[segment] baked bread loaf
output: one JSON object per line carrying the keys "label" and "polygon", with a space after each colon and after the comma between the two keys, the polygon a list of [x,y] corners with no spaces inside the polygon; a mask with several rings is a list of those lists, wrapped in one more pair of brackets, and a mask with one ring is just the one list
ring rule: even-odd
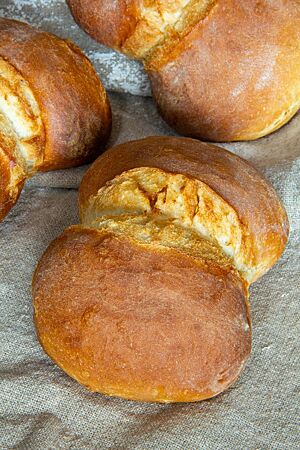
{"label": "baked bread loaf", "polygon": [[271,186],[249,164],[226,150],[186,138],[154,137],[119,145],[101,155],[85,174],[80,188],[79,201],[81,224],[69,228],[49,246],[38,265],[33,278],[33,298],[37,333],[44,350],[64,371],[91,390],[128,399],[159,402],[183,402],[203,400],[221,393],[237,379],[251,351],[251,326],[248,299],[248,285],[269,269],[281,255],[288,238],[288,221],[285,211]]}
{"label": "baked bread loaf", "polygon": [[181,134],[213,141],[232,141],[256,139],[276,130],[290,120],[300,107],[300,0],[261,0],[155,0],[67,0],[76,21],[92,36],[100,42],[132,57],[142,60],[150,76],[153,94],[163,118]]}
{"label": "baked bread loaf", "polygon": [[0,18],[0,196],[0,221],[16,201],[26,179],[37,171],[67,168],[85,163],[92,160],[97,156],[109,137],[111,125],[111,114],[107,95],[91,63],[75,45],[48,33],[35,29],[24,23],[8,19]]}

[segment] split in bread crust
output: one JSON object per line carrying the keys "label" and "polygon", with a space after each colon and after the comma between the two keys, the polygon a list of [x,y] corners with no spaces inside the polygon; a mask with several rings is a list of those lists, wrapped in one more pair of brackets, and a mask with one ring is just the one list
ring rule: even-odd
{"label": "split in bread crust", "polygon": [[0,220],[6,215],[11,208],[16,202],[20,194],[26,180],[26,175],[21,166],[17,164],[13,157],[10,157],[3,149],[0,144]]}
{"label": "split in bread crust", "polygon": [[93,159],[106,142],[110,134],[111,120],[110,106],[104,89],[92,65],[76,46],[53,35],[37,30],[22,22],[0,18],[0,148],[7,158],[2,157],[2,170],[9,172],[10,185],[3,185],[2,196],[4,200],[0,203],[0,221],[15,202],[21,188],[20,173],[25,179],[39,170],[51,170],[75,166]]}
{"label": "split in bread crust", "polygon": [[14,66],[0,56],[0,120],[1,138],[2,144],[7,151],[13,151],[13,155],[26,172],[30,173],[35,171],[37,166],[41,165],[43,158],[43,148],[45,144],[45,134],[40,109],[31,88],[28,83],[14,67]]}
{"label": "split in bread crust", "polygon": [[155,51],[166,47],[171,48],[170,43],[178,40],[192,30],[193,26],[206,17],[216,2],[216,0],[177,0],[173,1],[165,0],[125,0],[110,1],[96,0],[91,2],[86,0],[66,0],[76,21],[93,37],[106,45],[126,54],[131,57],[146,60],[150,59]]}
{"label": "split in bread crust", "polygon": [[288,223],[285,211],[271,186],[246,162],[225,150],[189,139],[153,137],[120,145],[102,154],[86,173],[81,184],[79,202],[82,224],[68,229],[50,245],[38,265],[33,280],[33,295],[37,333],[42,345],[51,358],[71,376],[91,390],[128,399],[159,402],[198,401],[217,395],[233,383],[240,373],[251,350],[251,327],[248,299],[248,285],[271,267],[283,251],[288,235]]}
{"label": "split in bread crust", "polygon": [[286,214],[273,189],[253,167],[240,158],[221,148],[186,138],[151,137],[145,139],[119,145],[103,154],[86,174],[81,185],[79,202],[81,219],[84,224],[91,222],[97,216],[123,213],[159,213],[199,232],[203,236],[217,242],[225,253],[234,259],[236,265],[248,282],[254,281],[266,272],[275,262],[283,251],[288,233],[288,223]]}
{"label": "split in bread crust", "polygon": [[168,0],[106,0],[67,0],[76,21],[93,37],[100,42],[143,62],[151,80],[152,90],[159,111],[167,122],[181,134],[217,142],[256,139],[275,131],[289,121],[296,113],[300,106],[300,0],[275,0],[271,2],[266,0],[179,0],[172,2]]}

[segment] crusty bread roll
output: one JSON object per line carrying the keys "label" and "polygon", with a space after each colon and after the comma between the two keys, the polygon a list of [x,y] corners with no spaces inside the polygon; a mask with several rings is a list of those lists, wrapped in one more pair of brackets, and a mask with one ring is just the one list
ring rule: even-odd
{"label": "crusty bread roll", "polygon": [[0,221],[16,201],[25,180],[38,170],[48,170],[66,168],[84,163],[94,159],[109,138],[111,124],[111,114],[107,95],[91,63],[76,46],[53,35],[37,30],[26,24],[18,21],[0,18],[0,162],[1,168]]}
{"label": "crusty bread roll", "polygon": [[101,155],[84,176],[80,189],[79,201],[81,224],[69,228],[49,246],[38,265],[33,278],[33,296],[37,333],[44,350],[64,371],[91,390],[128,399],[159,402],[184,402],[201,400],[217,395],[233,383],[240,373],[251,350],[251,327],[248,299],[248,285],[272,266],[282,253],[288,237],[288,221],[285,211],[271,186],[245,161],[225,150],[190,139],[153,137],[122,144]]}
{"label": "crusty bread roll", "polygon": [[108,0],[67,0],[75,19],[89,34],[102,43],[143,61],[151,79],[153,94],[159,110],[166,121],[180,133],[194,137],[215,141],[231,141],[256,139],[276,130],[289,121],[300,107],[300,0],[261,0],[179,0],[171,2],[167,0],[140,1]]}

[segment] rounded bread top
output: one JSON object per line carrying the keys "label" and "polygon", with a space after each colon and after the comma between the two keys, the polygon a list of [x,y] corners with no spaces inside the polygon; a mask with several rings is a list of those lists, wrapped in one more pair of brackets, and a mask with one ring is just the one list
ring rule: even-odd
{"label": "rounded bread top", "polygon": [[[102,209],[97,206],[99,198],[102,202],[103,194],[102,189],[106,189],[110,196],[115,191],[112,208],[118,208],[118,198],[125,198],[122,178],[133,176],[137,185],[144,183],[142,190],[148,189],[143,180],[149,176],[149,168],[155,168],[169,175],[180,175],[191,181],[196,180],[203,184],[192,194],[196,197],[195,213],[201,217],[201,213],[206,214],[202,207],[199,211],[199,200],[204,189],[211,200],[221,202],[229,207],[236,219],[237,226],[240,230],[242,247],[236,249],[235,257],[239,258],[239,252],[243,252],[245,256],[243,260],[247,267],[244,275],[247,280],[252,282],[269,269],[277,260],[283,251],[288,237],[288,221],[286,213],[272,186],[248,163],[225,149],[210,145],[194,140],[186,138],[160,137],[150,137],[145,139],[124,143],[109,150],[100,156],[85,174],[80,187],[79,198],[80,213],[82,218],[87,217],[94,208],[95,212],[93,220],[102,214]],[[232,214],[221,214],[225,209],[220,209],[221,213],[212,218],[211,213],[214,209],[213,206],[207,209],[207,222],[216,221],[216,229],[222,221],[231,222]],[[141,169],[139,174],[131,173],[132,169]],[[160,191],[165,186],[160,185]],[[121,187],[118,191],[118,183]],[[165,183],[170,184],[168,179]]]}
{"label": "rounded bread top", "polygon": [[[0,59],[10,65],[24,80],[27,86],[27,90],[18,95],[28,100],[33,105],[38,105],[39,111],[35,106],[34,117],[41,116],[44,134],[40,132],[34,139],[40,140],[43,148],[43,160],[38,162],[37,166],[39,170],[66,168],[92,160],[104,145],[109,137],[111,124],[111,115],[107,95],[91,63],[77,47],[69,41],[65,41],[53,35],[36,29],[24,23],[8,19],[0,18]],[[24,118],[15,113],[13,126],[21,128],[24,124]],[[6,82],[12,84],[11,77],[8,76]]]}

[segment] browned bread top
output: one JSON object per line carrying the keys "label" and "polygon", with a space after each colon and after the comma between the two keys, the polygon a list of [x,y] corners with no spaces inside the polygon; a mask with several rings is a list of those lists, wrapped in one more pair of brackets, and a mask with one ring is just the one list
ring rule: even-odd
{"label": "browned bread top", "polygon": [[234,275],[213,263],[209,264],[200,258],[195,259],[171,249],[139,244],[130,239],[102,230],[91,230],[81,227],[72,227],[52,243],[38,265],[33,282],[35,317],[39,338],[46,352],[71,376],[92,390],[133,400],[168,402],[201,400],[218,394],[234,382],[251,350],[251,331],[243,283]]}
{"label": "browned bread top", "polygon": [[[80,186],[79,203],[82,220],[86,217],[90,222],[90,211],[99,215],[110,208],[108,204],[104,204],[104,192],[100,189],[108,182],[124,172],[128,171],[126,177],[130,176],[130,169],[143,168],[157,168],[169,174],[180,174],[188,179],[177,179],[182,194],[187,200],[177,211],[160,207],[158,191],[168,188],[171,196],[172,186],[172,176],[161,176],[155,193],[153,186],[155,174],[132,174],[134,181],[140,189],[151,197],[151,192],[146,185],[146,178],[152,179],[152,187],[151,210],[160,210],[173,217],[181,217],[186,216],[189,226],[202,231],[204,226],[209,235],[217,239],[220,245],[236,258],[237,263],[248,281],[253,281],[272,266],[281,254],[286,244],[288,233],[288,222],[286,213],[272,187],[251,165],[237,156],[223,149],[186,138],[151,137],[145,139],[121,144],[101,155],[86,173]],[[114,205],[112,209],[126,209],[130,211],[131,206],[125,203],[126,190],[131,191],[129,203],[134,201],[132,192],[137,188],[132,183],[127,189],[126,180],[119,182],[120,190],[109,187],[106,197]],[[139,200],[142,209],[138,212],[145,212],[148,207]],[[199,180],[203,185],[195,184],[187,180]],[[98,191],[102,204],[97,203]],[[170,196],[170,202],[175,201]],[[206,186],[213,191],[206,190]],[[176,198],[180,195],[175,193]]]}
{"label": "browned bread top", "polygon": [[101,0],[66,0],[75,19],[90,35],[100,42],[132,57],[142,59],[148,59],[156,48],[164,46],[166,42],[175,43],[183,36],[187,34],[197,22],[204,19],[216,2],[216,0],[130,0],[105,1]]}

